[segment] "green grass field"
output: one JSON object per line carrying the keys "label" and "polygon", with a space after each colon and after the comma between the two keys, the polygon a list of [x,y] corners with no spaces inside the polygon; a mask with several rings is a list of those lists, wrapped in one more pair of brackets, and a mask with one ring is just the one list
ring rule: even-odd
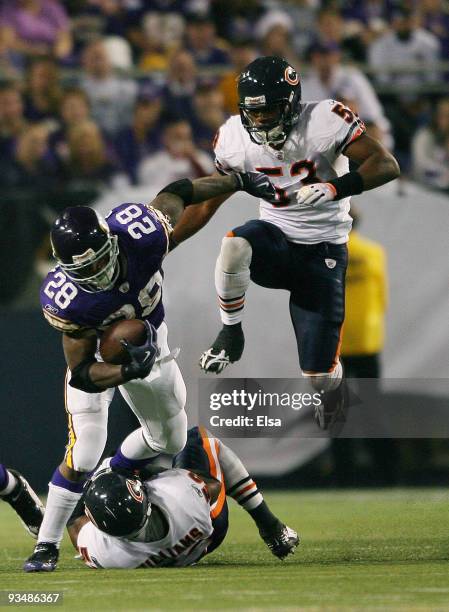
{"label": "green grass field", "polygon": [[215,553],[195,567],[183,569],[158,569],[119,571],[90,570],[74,558],[74,550],[65,542],[60,566],[54,574],[25,575],[21,570],[23,559],[32,551],[33,541],[27,536],[7,504],[0,504],[0,539],[1,545],[0,590],[48,590],[64,592],[63,610],[209,610],[224,609],[270,610],[329,609],[352,610],[449,610],[449,492],[437,489],[415,490],[346,492],[268,493],[266,499],[281,518],[300,532],[303,541],[295,556],[282,563],[273,557],[260,539],[248,515],[231,501],[231,528],[225,543]]}

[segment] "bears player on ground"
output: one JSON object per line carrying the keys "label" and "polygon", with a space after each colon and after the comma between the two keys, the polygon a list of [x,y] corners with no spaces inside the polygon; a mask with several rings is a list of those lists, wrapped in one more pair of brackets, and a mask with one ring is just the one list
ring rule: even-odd
{"label": "bears player on ground", "polygon": [[[170,247],[172,232],[170,221],[175,221],[185,206],[194,205],[210,197],[242,190],[257,196],[273,194],[273,187],[266,177],[257,173],[242,173],[233,177],[208,177],[192,181],[184,179],[167,186],[149,206],[136,203],[125,203],[115,207],[104,221],[93,209],[83,206],[67,208],[55,222],[51,232],[53,252],[58,264],[48,275],[41,288],[41,300],[44,316],[50,324],[62,333],[62,344],[68,368],[65,386],[65,398],[69,427],[69,439],[64,460],[54,473],[50,482],[46,510],[35,550],[24,566],[25,571],[53,571],[58,559],[58,549],[66,522],[81,495],[85,478],[97,465],[106,443],[108,410],[116,386],[138,419],[141,427],[127,437],[111,462],[117,467],[136,468],[162,452],[174,454],[182,449],[186,441],[185,386],[180,371],[169,350],[162,300],[162,262]],[[101,362],[97,353],[98,336],[105,327],[122,318],[145,320],[148,340],[141,346],[125,345],[130,357],[130,363],[122,366]]]}
{"label": "bears player on ground", "polygon": [[6,468],[6,466],[0,463],[0,498],[11,506],[15,511],[21,520],[25,528],[32,537],[37,538],[38,533],[44,514],[44,506],[37,495],[23,476],[16,470]]}
{"label": "bears player on ground", "polygon": [[[351,110],[337,101],[302,102],[299,74],[287,61],[276,57],[260,57],[250,64],[238,78],[240,116],[233,116],[220,128],[215,141],[216,166],[219,173],[258,171],[270,176],[276,188],[276,197],[260,199],[260,220],[252,220],[230,231],[223,240],[216,265],[215,280],[223,326],[215,341],[201,356],[200,365],[205,371],[219,373],[229,364],[240,359],[244,346],[242,323],[246,293],[250,279],[264,287],[289,290],[290,294],[290,313],[297,341],[300,367],[304,376],[309,377],[314,387],[324,394],[324,410],[316,416],[324,429],[342,406],[344,394],[343,375],[339,352],[344,314],[344,298],[348,235],[351,227],[350,196],[379,186],[397,177],[400,171],[396,160],[380,143],[366,135],[363,123]],[[221,196],[185,212],[179,227],[178,240],[190,236],[204,225],[228,196]],[[357,170],[349,171],[349,160],[359,165]]]}
{"label": "bears player on ground", "polygon": [[226,495],[233,497],[253,518],[263,539],[274,555],[281,559],[294,552],[300,541],[295,531],[282,523],[269,509],[255,483],[238,457],[221,440],[214,438],[202,427],[195,427],[189,430],[185,449],[173,459],[173,469],[150,467],[149,471],[144,468],[138,478],[132,474],[120,473],[107,467],[107,459],[94,476],[69,522],[68,529],[72,542],[79,551],[88,566],[96,568],[135,568],[139,567],[188,566],[215,550],[225,538],[228,527],[228,512]]}

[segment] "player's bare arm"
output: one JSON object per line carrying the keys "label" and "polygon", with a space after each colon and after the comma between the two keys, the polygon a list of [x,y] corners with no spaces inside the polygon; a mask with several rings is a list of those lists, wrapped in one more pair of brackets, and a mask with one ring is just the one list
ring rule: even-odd
{"label": "player's bare arm", "polygon": [[247,173],[234,173],[230,175],[221,175],[217,173],[211,176],[194,180],[184,179],[172,183],[163,189],[151,203],[152,207],[162,211],[176,227],[171,236],[171,245],[173,246],[187,239],[204,226],[213,215],[221,204],[238,191],[244,191],[256,197],[273,197],[275,192],[270,180],[260,172],[249,172]]}
{"label": "player's bare arm", "polygon": [[356,172],[362,177],[363,183],[363,191],[371,190],[395,179],[400,175],[400,170],[398,162],[392,154],[378,141],[366,134],[364,134],[350,144],[345,150],[344,154],[352,161],[356,162],[359,166]]}
{"label": "player's bare arm", "polygon": [[78,549],[77,542],[79,533],[82,528],[85,524],[89,522],[87,515],[82,515],[69,524],[68,523],[67,529],[71,542],[75,549]]}
{"label": "player's bare arm", "polygon": [[66,361],[68,367],[72,373],[72,377],[84,367],[87,371],[86,373],[93,384],[100,391],[122,384],[124,380],[120,365],[115,365],[104,362],[97,362],[95,358],[95,354],[97,346],[97,336],[95,331],[93,330],[77,334],[63,333],[63,348]]}

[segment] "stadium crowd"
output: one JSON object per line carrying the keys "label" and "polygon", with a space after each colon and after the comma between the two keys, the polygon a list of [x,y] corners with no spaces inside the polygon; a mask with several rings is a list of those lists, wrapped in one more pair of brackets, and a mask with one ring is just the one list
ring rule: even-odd
{"label": "stadium crowd", "polygon": [[[303,98],[308,99],[338,98],[360,114],[371,133],[390,147],[401,161],[403,172],[436,189],[449,192],[449,97],[445,94],[448,76],[438,62],[449,57],[449,3],[444,0],[393,1],[257,0],[26,0],[3,0],[0,4],[0,182],[2,193],[0,227],[9,227],[9,239],[2,244],[2,259],[10,257],[12,244],[26,244],[29,257],[16,261],[14,283],[0,277],[2,305],[13,302],[19,287],[18,278],[27,278],[34,258],[48,259],[47,225],[66,204],[91,203],[108,190],[129,184],[156,190],[181,177],[196,178],[213,171],[212,139],[218,128],[230,114],[237,113],[236,76],[256,55],[277,55],[285,57],[303,73]],[[421,64],[421,71],[409,70],[411,63]]]}

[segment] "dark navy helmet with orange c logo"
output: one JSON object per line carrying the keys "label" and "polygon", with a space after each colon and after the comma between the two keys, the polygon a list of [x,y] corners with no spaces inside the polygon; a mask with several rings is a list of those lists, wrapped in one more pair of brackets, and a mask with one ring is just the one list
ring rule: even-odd
{"label": "dark navy helmet with orange c logo", "polygon": [[285,142],[293,126],[297,122],[300,111],[301,87],[299,75],[287,60],[273,56],[267,56],[258,58],[248,65],[240,75],[238,81],[239,106],[242,123],[255,144],[267,144],[273,146],[280,146]]}
{"label": "dark navy helmet with orange c logo", "polygon": [[125,476],[108,469],[93,476],[84,495],[85,512],[88,517],[97,528],[110,535],[120,537],[129,537],[135,535],[145,524],[151,512],[151,507],[144,484],[138,478]]}

